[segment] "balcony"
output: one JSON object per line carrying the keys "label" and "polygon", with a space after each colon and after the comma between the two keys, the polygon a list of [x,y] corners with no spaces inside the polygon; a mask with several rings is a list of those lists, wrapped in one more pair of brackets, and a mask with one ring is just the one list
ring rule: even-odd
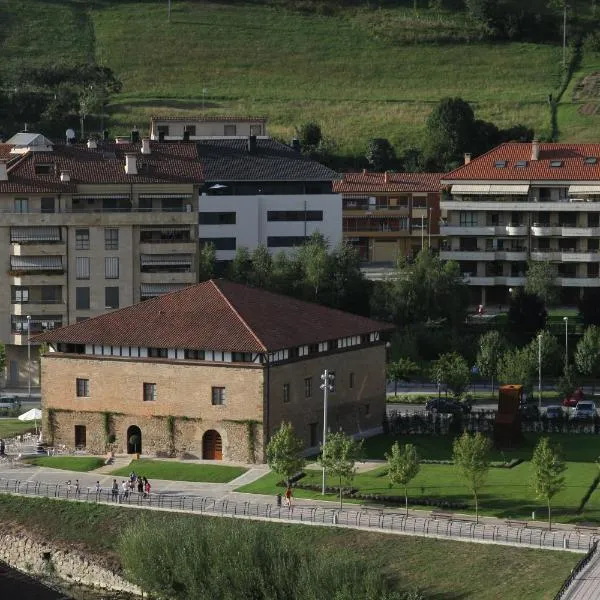
{"label": "balcony", "polygon": [[443,225],[440,229],[440,236],[493,236],[496,232],[496,226],[485,226]]}
{"label": "balcony", "polygon": [[495,260],[495,252],[493,251],[476,250],[472,251],[460,250],[444,250],[440,252],[440,258],[443,260],[466,261],[491,261]]}
{"label": "balcony", "polygon": [[562,227],[557,225],[553,225],[537,223],[533,223],[531,230],[533,236],[562,236]]}
{"label": "balcony", "polygon": [[197,277],[196,272],[176,272],[172,273],[166,272],[142,272],[140,275],[140,283],[149,284],[184,284],[191,285],[196,283]]}
{"label": "balcony", "polygon": [[495,285],[495,277],[485,276],[465,276],[464,279],[468,285],[479,286],[491,286]]}
{"label": "balcony", "polygon": [[21,316],[26,316],[34,313],[40,315],[46,315],[60,313],[63,315],[66,313],[66,304],[62,303],[37,303],[29,302],[27,303],[13,303],[11,307],[11,314]]}
{"label": "balcony", "polygon": [[195,254],[197,242],[191,241],[180,242],[174,241],[165,246],[165,243],[140,243],[139,250],[140,254],[153,254],[164,253],[166,250],[171,251],[175,254]]}
{"label": "balcony", "polygon": [[507,225],[497,225],[495,228],[495,235],[521,236],[526,236],[528,233],[528,226],[520,224],[516,224],[514,225],[511,224]]}
{"label": "balcony", "polygon": [[568,277],[562,276],[557,279],[559,286],[564,287],[600,287],[600,277],[596,276],[592,276],[578,277],[574,276],[572,277]]}
{"label": "balcony", "polygon": [[61,256],[66,254],[65,242],[51,243],[15,243],[11,243],[10,251],[11,255],[18,256]]}
{"label": "balcony", "polygon": [[584,252],[576,251],[563,251],[561,254],[561,258],[562,262],[572,262],[576,263],[583,262],[600,262],[600,253],[597,251],[588,251]]}
{"label": "balcony", "polygon": [[499,285],[512,286],[517,287],[524,286],[526,282],[526,276],[495,276],[495,285]]}
{"label": "balcony", "polygon": [[561,251],[547,250],[539,250],[535,249],[531,251],[530,259],[534,261],[540,261],[544,262],[551,261],[561,261],[562,253]]}
{"label": "balcony", "polygon": [[495,253],[495,260],[518,261],[526,261],[528,256],[527,249],[509,249],[507,250],[497,250]]}
{"label": "balcony", "polygon": [[562,237],[600,237],[600,227],[572,227],[562,227]]}

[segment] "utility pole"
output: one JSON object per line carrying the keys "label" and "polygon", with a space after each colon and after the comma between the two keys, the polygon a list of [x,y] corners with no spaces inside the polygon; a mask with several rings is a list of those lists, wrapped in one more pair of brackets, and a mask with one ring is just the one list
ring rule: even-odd
{"label": "utility pole", "polygon": [[542,404],[542,336],[541,332],[538,336],[538,406],[541,410]]}
{"label": "utility pole", "polygon": [[421,251],[423,251],[424,247],[424,217],[422,214],[421,219]]}
{"label": "utility pole", "polygon": [[[322,383],[320,387],[323,391],[323,399],[324,403],[323,414],[323,433],[322,454],[325,450],[327,431],[327,418],[328,396],[328,392],[333,390],[333,385],[335,374],[330,373],[326,368],[321,376]],[[323,466],[322,473],[322,495],[325,494],[326,473],[325,466]]]}

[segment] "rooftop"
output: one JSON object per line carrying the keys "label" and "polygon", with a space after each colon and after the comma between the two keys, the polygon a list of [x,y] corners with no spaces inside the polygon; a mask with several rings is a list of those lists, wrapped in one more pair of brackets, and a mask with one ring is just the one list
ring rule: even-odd
{"label": "rooftop", "polygon": [[445,175],[441,173],[392,173],[359,172],[355,173],[344,173],[342,179],[334,183],[334,192],[348,194],[355,194],[375,192],[427,192],[431,193],[440,191],[440,179]]}
{"label": "rooftop", "polygon": [[151,116],[151,122],[162,121],[178,121],[191,123],[192,122],[259,122],[266,123],[267,117],[237,116],[202,115],[194,115],[176,116],[171,115],[171,116]]}
{"label": "rooftop", "polygon": [[47,332],[33,339],[39,342],[52,342],[171,348],[202,349],[243,352],[268,352],[340,338],[394,329],[392,325],[267,291],[223,280],[210,280],[185,289],[170,293],[72,325]]}
{"label": "rooftop", "polygon": [[476,158],[472,159],[470,163],[460,167],[442,177],[443,182],[451,183],[458,180],[478,181],[522,181],[526,182],[537,181],[583,181],[600,180],[600,144],[569,144],[539,143],[539,152],[537,160],[532,157],[534,143],[511,143],[503,144]]}

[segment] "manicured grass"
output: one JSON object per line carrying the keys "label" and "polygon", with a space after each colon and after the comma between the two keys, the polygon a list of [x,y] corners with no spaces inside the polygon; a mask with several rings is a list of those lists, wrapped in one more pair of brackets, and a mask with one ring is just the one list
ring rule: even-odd
{"label": "manicured grass", "polygon": [[31,422],[22,422],[15,418],[16,419],[0,419],[0,438],[5,439],[10,438],[23,433],[35,431],[35,428]]}
{"label": "manicured grass", "polygon": [[113,471],[112,475],[123,476],[128,476],[133,469],[137,474],[142,475],[150,479],[220,483],[226,483],[238,477],[248,470],[243,467],[203,464],[192,464],[173,461],[165,461],[145,459],[141,459],[133,462],[127,467]]}
{"label": "manicured grass", "polygon": [[82,457],[60,456],[43,456],[27,459],[26,462],[36,466],[81,472],[87,472],[99,468],[104,465],[104,459],[96,457]]}
{"label": "manicured grass", "polygon": [[[551,600],[581,556],[576,554],[441,540],[389,535],[350,530],[265,523],[275,537],[282,528],[294,527],[294,536],[298,543],[332,552],[341,550],[361,557],[374,569],[390,575],[401,590],[421,589],[429,599],[494,600],[501,598],[526,598],[530,600]],[[120,565],[116,550],[118,535],[141,516],[139,512],[130,509],[30,498],[13,497],[0,495],[0,522],[21,525],[54,542],[77,546],[87,553],[109,558],[114,566]],[[142,516],[159,526],[164,515],[145,510]],[[452,556],[451,567],[440,567],[440,560]],[[206,518],[187,514],[188,519]],[[240,529],[246,526],[245,521],[238,521]]]}

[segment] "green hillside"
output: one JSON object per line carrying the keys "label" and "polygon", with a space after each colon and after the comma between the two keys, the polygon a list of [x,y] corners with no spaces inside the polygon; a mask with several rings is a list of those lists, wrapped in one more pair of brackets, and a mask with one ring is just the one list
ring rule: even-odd
{"label": "green hillside", "polygon": [[[362,153],[370,137],[387,137],[399,148],[420,143],[426,117],[434,104],[443,96],[460,96],[474,104],[477,117],[504,127],[523,122],[544,136],[549,130],[548,95],[559,87],[561,72],[561,48],[549,44],[476,42],[477,32],[462,14],[406,8],[368,10],[360,5],[327,16],[315,13],[303,14],[261,2],[173,1],[172,20],[167,22],[167,0],[138,1],[78,0],[0,0],[0,74],[8,74],[25,66],[92,59],[113,69],[123,83],[123,90],[109,107],[111,132],[127,131],[134,124],[144,128],[151,113],[190,114],[202,112],[203,88],[206,113],[266,115],[270,120],[272,135],[291,138],[294,125],[309,120],[319,121],[326,136],[335,139],[341,152]],[[562,139],[600,139],[599,116],[580,114],[567,92],[558,113]],[[593,57],[584,57],[578,77],[595,68],[600,61]]]}

